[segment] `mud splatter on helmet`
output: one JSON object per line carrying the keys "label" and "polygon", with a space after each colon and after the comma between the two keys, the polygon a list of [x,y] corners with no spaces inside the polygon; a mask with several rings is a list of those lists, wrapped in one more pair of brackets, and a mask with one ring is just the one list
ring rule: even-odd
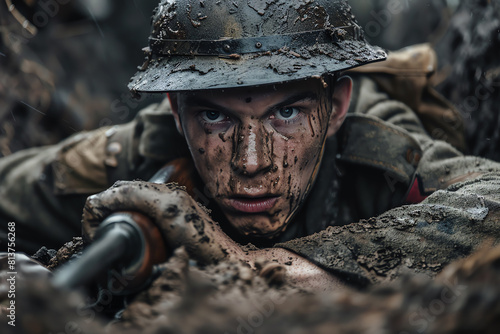
{"label": "mud splatter on helmet", "polygon": [[162,0],[153,15],[149,47],[145,48],[147,60],[131,80],[128,88],[133,92],[167,92],[214,89],[270,84],[322,76],[384,59],[387,55],[382,49],[370,45],[366,42],[362,30],[356,21],[346,0]]}

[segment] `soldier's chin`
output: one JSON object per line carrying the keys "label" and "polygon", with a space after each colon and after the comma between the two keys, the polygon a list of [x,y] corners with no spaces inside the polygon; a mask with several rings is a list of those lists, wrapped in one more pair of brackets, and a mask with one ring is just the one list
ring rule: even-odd
{"label": "soldier's chin", "polygon": [[273,239],[278,237],[285,231],[286,227],[286,223],[277,221],[278,222],[269,222],[262,225],[264,226],[259,226],[256,224],[242,223],[244,224],[232,223],[233,227],[242,235],[250,238],[269,239]]}

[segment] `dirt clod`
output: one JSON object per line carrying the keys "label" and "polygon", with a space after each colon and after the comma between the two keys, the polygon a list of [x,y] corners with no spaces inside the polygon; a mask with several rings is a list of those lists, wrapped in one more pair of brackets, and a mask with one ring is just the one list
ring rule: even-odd
{"label": "dirt clod", "polygon": [[79,255],[83,251],[84,245],[82,237],[74,237],[72,241],[65,243],[63,247],[58,250],[54,257],[51,258],[48,264],[47,268],[51,270],[56,268],[65,263],[69,261],[73,258]]}

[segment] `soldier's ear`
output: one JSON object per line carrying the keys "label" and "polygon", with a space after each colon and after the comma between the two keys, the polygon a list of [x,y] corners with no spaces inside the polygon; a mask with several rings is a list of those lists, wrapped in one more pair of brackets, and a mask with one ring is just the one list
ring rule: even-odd
{"label": "soldier's ear", "polygon": [[327,135],[329,137],[334,135],[339,129],[343,123],[346,117],[350,104],[351,99],[353,82],[351,78],[347,76],[343,76],[337,80],[334,90],[333,95],[333,110],[331,114]]}
{"label": "soldier's ear", "polygon": [[184,138],[184,132],[182,128],[182,124],[180,119],[178,101],[178,94],[173,93],[175,94],[168,93],[167,96],[170,102],[172,110],[172,114],[173,114],[177,130]]}

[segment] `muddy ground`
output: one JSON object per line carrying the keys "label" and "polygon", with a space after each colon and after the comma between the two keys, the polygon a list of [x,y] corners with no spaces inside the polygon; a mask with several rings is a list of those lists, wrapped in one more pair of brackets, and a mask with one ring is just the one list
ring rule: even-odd
{"label": "muddy ground", "polygon": [[[388,286],[380,286],[364,292],[352,291],[314,293],[296,288],[283,281],[285,268],[272,263],[263,264],[257,273],[237,263],[225,263],[201,269],[190,262],[186,252],[182,249],[177,250],[167,263],[162,265],[163,272],[150,288],[136,296],[115,321],[102,317],[103,309],[117,301],[109,292],[103,289],[100,302],[89,307],[93,300],[78,292],[67,293],[53,289],[47,280],[43,279],[17,282],[18,291],[23,291],[17,298],[17,316],[15,329],[7,324],[4,315],[0,320],[1,333],[95,333],[296,333],[497,333],[500,326],[500,248],[486,248],[466,260],[449,265],[435,280],[416,276],[403,277]],[[6,288],[5,279],[1,279],[0,291],[4,292]],[[7,312],[3,301],[1,313]]]}

